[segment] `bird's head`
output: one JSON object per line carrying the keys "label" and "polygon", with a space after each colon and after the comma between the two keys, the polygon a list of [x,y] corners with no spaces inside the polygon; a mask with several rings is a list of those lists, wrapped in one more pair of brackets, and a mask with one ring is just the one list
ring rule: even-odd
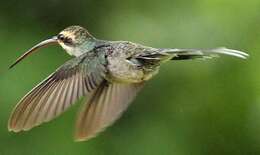
{"label": "bird's head", "polygon": [[11,68],[21,61],[23,59],[38,49],[45,46],[53,44],[59,44],[67,53],[71,55],[78,56],[82,54],[85,51],[89,49],[91,49],[94,44],[94,42],[95,38],[84,28],[80,26],[70,26],[66,28],[57,35],[50,38],[39,43],[30,49],[17,59],[10,67]]}
{"label": "bird's head", "polygon": [[90,41],[94,38],[85,28],[78,26],[70,26],[62,31],[56,36],[54,38],[69,54],[74,55],[73,51],[74,53],[75,51],[74,50],[84,44],[88,41]]}

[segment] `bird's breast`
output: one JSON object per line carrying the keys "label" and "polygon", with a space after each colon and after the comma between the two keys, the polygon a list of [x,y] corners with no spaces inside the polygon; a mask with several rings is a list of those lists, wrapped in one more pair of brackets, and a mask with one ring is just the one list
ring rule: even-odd
{"label": "bird's breast", "polygon": [[144,74],[142,70],[137,68],[137,67],[132,64],[126,60],[120,59],[115,59],[110,57],[109,59],[108,57],[108,64],[107,69],[108,67],[109,75],[110,79],[117,82],[132,83],[138,83],[143,81],[143,78]]}
{"label": "bird's breast", "polygon": [[139,52],[139,50],[137,50],[137,45],[130,42],[115,42],[112,47],[112,52],[110,52],[107,56],[107,61],[108,63],[107,68],[109,73],[109,77],[110,79],[118,82],[131,83],[139,83],[148,80],[154,75],[157,73],[157,70],[153,70],[149,71],[139,62],[134,57],[135,54]]}

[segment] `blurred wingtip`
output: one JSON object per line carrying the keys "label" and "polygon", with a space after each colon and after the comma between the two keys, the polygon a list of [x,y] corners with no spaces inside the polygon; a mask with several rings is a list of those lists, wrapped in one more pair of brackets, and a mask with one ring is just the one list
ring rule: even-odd
{"label": "blurred wingtip", "polygon": [[8,126],[8,131],[11,132],[17,133],[21,131],[22,130],[18,130],[12,127]]}
{"label": "blurred wingtip", "polygon": [[7,127],[9,132],[12,132],[17,133],[21,131],[22,130],[20,130],[16,128],[14,128],[16,127],[12,125],[10,120],[9,119],[8,126]]}
{"label": "blurred wingtip", "polygon": [[12,132],[13,131],[12,128],[11,129],[8,125],[7,130],[8,128],[8,132]]}
{"label": "blurred wingtip", "polygon": [[79,142],[88,141],[90,139],[95,137],[97,135],[90,136],[92,135],[83,135],[75,134],[74,139],[75,142]]}
{"label": "blurred wingtip", "polygon": [[74,142],[82,142],[87,140],[83,138],[74,138]]}

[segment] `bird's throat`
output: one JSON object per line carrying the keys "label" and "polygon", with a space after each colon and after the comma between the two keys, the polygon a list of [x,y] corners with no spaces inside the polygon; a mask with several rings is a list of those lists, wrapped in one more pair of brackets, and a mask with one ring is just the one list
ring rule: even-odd
{"label": "bird's throat", "polygon": [[66,51],[69,55],[78,57],[78,56],[82,55],[82,54],[90,51],[93,50],[96,44],[96,41],[94,39],[91,39],[87,40],[83,43],[81,45],[73,46],[74,47],[70,46],[62,45],[62,46]]}

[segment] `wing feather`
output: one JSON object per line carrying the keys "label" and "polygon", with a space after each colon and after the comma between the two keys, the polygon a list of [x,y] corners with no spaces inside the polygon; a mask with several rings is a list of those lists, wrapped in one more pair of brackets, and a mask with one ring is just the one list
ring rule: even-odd
{"label": "wing feather", "polygon": [[76,126],[75,140],[80,141],[86,140],[94,136],[103,130],[117,120],[126,109],[135,97],[137,93],[142,87],[144,83],[134,84],[129,84],[113,83],[109,84],[105,81],[98,87],[96,91],[92,93],[92,94],[82,111],[80,111]]}
{"label": "wing feather", "polygon": [[13,111],[9,120],[8,127],[10,131],[18,132],[24,130],[28,130],[43,123],[51,120],[58,116],[66,110],[81,97],[90,93],[94,91],[100,84],[103,81],[106,70],[105,67],[106,63],[104,55],[97,55],[97,52],[93,51],[82,55],[82,56],[73,59],[64,64],[46,79],[38,85],[22,98]]}

